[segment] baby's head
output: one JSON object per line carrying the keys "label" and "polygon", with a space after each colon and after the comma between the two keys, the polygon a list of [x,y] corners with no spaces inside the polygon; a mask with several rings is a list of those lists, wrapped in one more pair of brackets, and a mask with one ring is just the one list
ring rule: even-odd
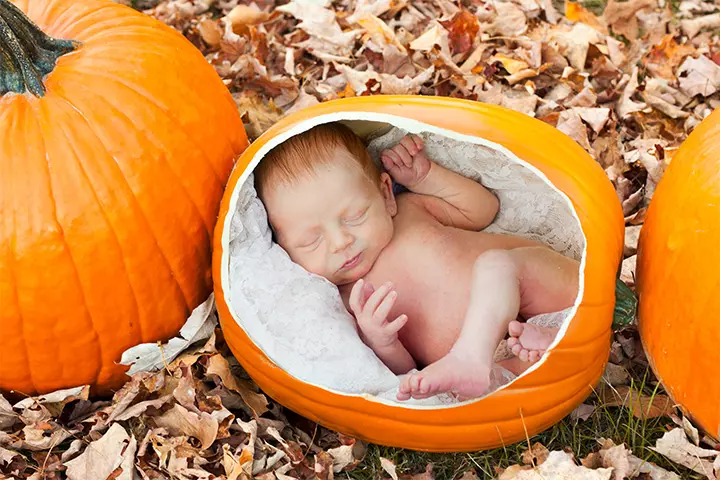
{"label": "baby's head", "polygon": [[288,253],[293,261],[313,273],[323,276],[337,285],[352,283],[366,274],[393,236],[393,217],[397,210],[390,177],[387,173],[381,172],[370,156],[364,144],[349,128],[337,123],[319,125],[287,140],[268,153],[255,169],[255,183],[259,198],[263,201],[277,241]]}

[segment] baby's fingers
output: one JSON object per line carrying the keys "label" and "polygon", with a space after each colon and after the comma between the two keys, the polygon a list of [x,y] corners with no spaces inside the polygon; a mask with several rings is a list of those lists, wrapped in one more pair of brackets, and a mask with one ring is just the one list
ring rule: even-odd
{"label": "baby's fingers", "polygon": [[412,163],[413,154],[401,143],[395,147],[392,151],[399,159],[401,164],[407,167],[411,167]]}
{"label": "baby's fingers", "polygon": [[404,137],[400,141],[400,145],[404,147],[410,155],[414,155],[418,153],[422,147],[422,145],[418,146],[417,142],[415,140],[415,136],[409,135]]}
{"label": "baby's fingers", "polygon": [[417,148],[418,152],[423,150],[424,146],[424,145],[423,141],[421,137],[416,135],[411,136],[411,137]]}
{"label": "baby's fingers", "polygon": [[349,300],[349,304],[353,312],[358,315],[362,309],[362,305],[361,303],[364,291],[364,280],[360,278],[353,286],[350,293]]}
{"label": "baby's fingers", "polygon": [[390,312],[397,298],[397,293],[394,291],[392,291],[387,294],[383,300],[374,312],[373,317],[374,322],[378,324],[382,324],[386,319]]}
{"label": "baby's fingers", "polygon": [[392,282],[386,282],[374,292],[372,294],[368,299],[363,308],[370,312],[375,312],[379,305],[385,298],[390,291],[392,287]]}
{"label": "baby's fingers", "polygon": [[408,315],[402,314],[386,326],[388,333],[393,334],[397,333],[404,327],[408,320]]}

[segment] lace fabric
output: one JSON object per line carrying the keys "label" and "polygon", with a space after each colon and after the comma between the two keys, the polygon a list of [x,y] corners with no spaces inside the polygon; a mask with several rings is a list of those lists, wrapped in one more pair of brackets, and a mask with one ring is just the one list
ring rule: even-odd
{"label": "lace fabric", "polygon": [[[273,362],[298,379],[340,393],[372,396],[394,403],[400,378],[392,373],[360,339],[353,319],[344,306],[337,288],[324,278],[310,273],[291,261],[286,252],[273,241],[265,209],[255,192],[253,178],[252,174],[240,188],[238,203],[230,227],[229,302],[239,324]],[[484,231],[515,235],[543,242],[562,254],[580,260],[584,245],[582,231],[567,202],[562,195],[517,159],[489,147],[453,139],[439,134],[422,132],[426,154],[435,162],[481,183],[492,190],[500,200],[500,211],[493,223]],[[394,128],[368,143],[368,151],[379,164],[379,152],[396,145],[406,132],[398,128]],[[548,326],[560,326],[569,310],[539,316],[527,321]],[[400,403],[407,405],[446,405],[454,402],[453,397],[443,394],[423,400],[412,400]],[[494,389],[514,379],[510,372],[497,366],[493,370]],[[508,354],[500,345],[495,359]]]}

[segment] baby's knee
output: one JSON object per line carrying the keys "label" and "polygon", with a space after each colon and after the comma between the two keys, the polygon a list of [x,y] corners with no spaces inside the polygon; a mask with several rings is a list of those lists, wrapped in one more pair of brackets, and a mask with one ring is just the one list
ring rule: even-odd
{"label": "baby's knee", "polygon": [[499,249],[490,249],[479,255],[474,262],[473,269],[474,274],[477,274],[490,271],[496,272],[501,271],[508,274],[516,274],[518,266],[516,258],[512,255],[511,251]]}

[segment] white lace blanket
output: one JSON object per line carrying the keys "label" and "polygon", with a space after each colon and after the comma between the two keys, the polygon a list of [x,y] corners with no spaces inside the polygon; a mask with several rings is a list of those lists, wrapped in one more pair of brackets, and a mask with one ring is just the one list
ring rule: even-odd
{"label": "white lace blanket", "polygon": [[[272,241],[264,205],[257,199],[251,174],[241,189],[230,232],[229,301],[240,325],[271,360],[298,379],[340,393],[366,395],[394,403],[399,380],[358,337],[352,317],[345,309],[336,287],[322,277],[311,274],[292,262],[284,250]],[[501,203],[500,213],[486,231],[513,234],[544,242],[563,254],[579,260],[584,246],[582,233],[566,199],[546,182],[517,160],[486,146],[459,141],[436,133],[414,132],[422,136],[428,156],[439,164],[476,180],[494,191]],[[396,144],[407,131],[394,128],[386,134],[370,142],[369,150],[376,162],[380,151]],[[535,323],[559,325],[566,316],[566,311],[530,319]],[[442,395],[425,400],[406,402],[402,404],[433,405],[453,402],[447,395]],[[496,367],[497,387],[512,379],[512,374]]]}

